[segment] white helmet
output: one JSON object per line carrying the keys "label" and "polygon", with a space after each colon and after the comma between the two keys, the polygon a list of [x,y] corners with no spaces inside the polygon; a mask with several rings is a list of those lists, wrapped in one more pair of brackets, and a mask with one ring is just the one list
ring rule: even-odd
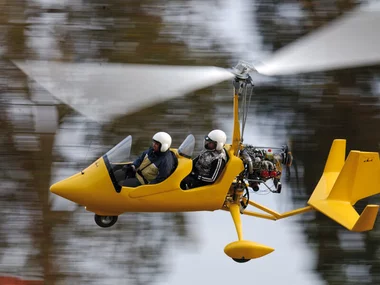
{"label": "white helmet", "polygon": [[205,138],[205,142],[209,142],[211,141],[216,143],[216,147],[215,149],[219,151],[223,149],[225,142],[226,144],[226,139],[227,137],[225,133],[221,130],[212,130]]}
{"label": "white helmet", "polygon": [[155,134],[152,139],[155,141],[159,142],[161,146],[160,148],[160,152],[166,152],[170,147],[172,142],[172,138],[171,137],[168,133],[164,132],[159,132]]}

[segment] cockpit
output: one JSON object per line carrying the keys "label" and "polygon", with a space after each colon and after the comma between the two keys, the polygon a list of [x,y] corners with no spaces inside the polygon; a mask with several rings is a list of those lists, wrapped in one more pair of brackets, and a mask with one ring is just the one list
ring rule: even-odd
{"label": "cockpit", "polygon": [[[105,154],[103,157],[109,174],[116,191],[116,192],[120,192],[122,187],[119,182],[120,178],[117,172],[122,169],[125,164],[131,163],[132,136],[129,135]],[[191,159],[194,151],[195,145],[195,137],[191,134],[189,134],[179,147],[178,149],[170,149],[177,158],[183,157],[184,158]]]}

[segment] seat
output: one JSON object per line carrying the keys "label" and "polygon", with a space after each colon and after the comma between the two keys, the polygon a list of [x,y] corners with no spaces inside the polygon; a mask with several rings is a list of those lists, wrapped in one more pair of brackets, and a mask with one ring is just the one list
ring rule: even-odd
{"label": "seat", "polygon": [[228,152],[226,148],[224,148],[224,149],[226,156],[226,165],[229,160],[229,156]]}
{"label": "seat", "polygon": [[173,172],[174,174],[174,172],[178,166],[178,159],[176,155],[173,151],[170,151],[171,154],[173,158],[174,164],[171,171],[169,177]]}

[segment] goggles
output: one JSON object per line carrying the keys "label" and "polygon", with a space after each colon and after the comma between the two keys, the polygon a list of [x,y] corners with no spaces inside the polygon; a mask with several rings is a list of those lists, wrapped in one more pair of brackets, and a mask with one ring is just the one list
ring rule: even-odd
{"label": "goggles", "polygon": [[206,142],[210,142],[217,143],[215,141],[210,138],[206,135],[204,138],[204,139]]}

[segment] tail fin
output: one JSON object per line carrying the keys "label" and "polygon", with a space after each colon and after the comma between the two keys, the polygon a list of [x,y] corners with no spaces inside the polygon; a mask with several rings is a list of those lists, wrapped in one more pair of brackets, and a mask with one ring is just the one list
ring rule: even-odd
{"label": "tail fin", "polygon": [[358,200],[380,193],[380,167],[379,154],[375,152],[369,152],[351,151],[346,161],[344,161],[346,144],[346,140],[334,140],[326,164],[323,174],[318,184],[308,202],[308,204],[350,230],[355,231],[364,231],[372,229],[376,218],[379,207],[378,205],[367,205],[360,217],[353,206]]}

